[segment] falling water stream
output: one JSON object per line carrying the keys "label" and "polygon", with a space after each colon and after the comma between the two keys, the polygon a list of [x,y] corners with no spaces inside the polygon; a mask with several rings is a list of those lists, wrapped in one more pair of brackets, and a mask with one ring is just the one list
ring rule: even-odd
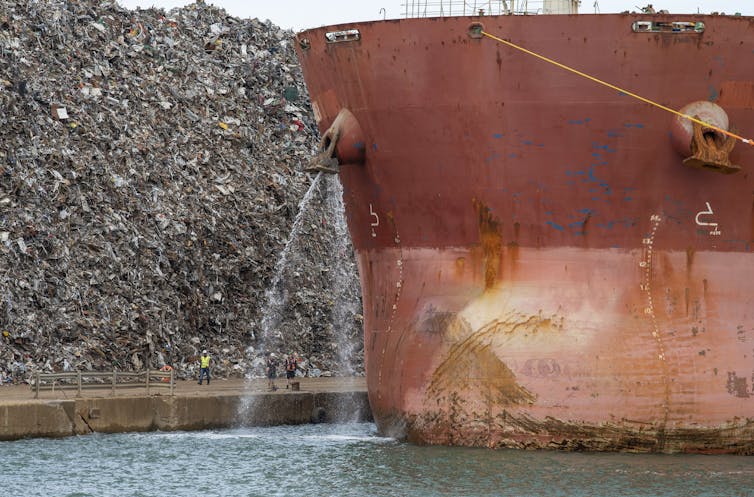
{"label": "falling water stream", "polygon": [[[278,339],[285,343],[286,339],[280,329],[289,300],[288,286],[285,279],[290,264],[295,263],[299,241],[307,211],[319,188],[324,184],[325,208],[329,226],[334,230],[333,246],[329,248],[332,279],[331,284],[332,305],[331,322],[332,337],[335,342],[336,360],[339,371],[343,375],[354,375],[353,357],[356,352],[354,340],[350,335],[354,315],[358,313],[359,302],[347,297],[354,292],[354,281],[353,276],[355,269],[351,259],[351,246],[346,223],[342,186],[337,175],[326,175],[322,182],[323,173],[319,172],[314,178],[310,186],[298,205],[298,210],[287,241],[276,262],[271,283],[265,293],[265,304],[262,309],[261,332],[256,338],[256,346],[248,349],[248,354],[266,358],[271,339]],[[239,406],[239,420],[249,419],[253,415],[254,397],[246,395]]]}
{"label": "falling water stream", "polygon": [[332,256],[331,265],[333,273],[333,296],[334,300],[332,318],[333,334],[337,344],[337,358],[338,366],[342,374],[349,376],[354,375],[353,359],[357,342],[349,335],[352,328],[348,325],[359,310],[359,302],[347,297],[353,292],[351,287],[355,281],[352,276],[355,271],[350,257],[351,249],[350,239],[345,218],[345,208],[343,200],[343,189],[338,177],[334,175],[329,175],[326,180],[327,191],[326,206],[331,217],[335,234],[334,245],[331,252]]}
{"label": "falling water stream", "polygon": [[298,239],[303,225],[304,215],[316,192],[322,173],[318,172],[298,206],[298,210],[287,241],[275,265],[273,279],[265,294],[266,303],[264,307],[261,322],[262,333],[258,343],[260,350],[265,351],[265,341],[275,333],[279,333],[278,327],[282,319],[283,312],[289,297],[283,281],[283,276],[288,265],[293,246]]}
{"label": "falling water stream", "polygon": [[[298,210],[287,241],[275,265],[272,281],[265,293],[265,304],[262,309],[261,326],[261,333],[256,337],[256,347],[250,347],[246,350],[248,355],[261,354],[263,362],[267,354],[267,342],[273,333],[279,333],[278,329],[289,296],[283,281],[284,272],[288,264],[292,249],[300,234],[304,220],[304,215],[316,192],[322,173],[320,172],[314,178],[308,189],[298,205]],[[246,420],[253,418],[255,407],[255,397],[251,395],[243,395],[238,408],[237,418],[242,426]],[[251,371],[246,374],[251,375]]]}

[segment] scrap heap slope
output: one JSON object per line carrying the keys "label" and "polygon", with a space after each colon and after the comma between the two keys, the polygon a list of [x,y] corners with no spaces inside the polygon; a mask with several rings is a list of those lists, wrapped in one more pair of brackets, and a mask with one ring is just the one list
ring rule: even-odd
{"label": "scrap heap slope", "polygon": [[[182,376],[194,375],[198,353],[205,347],[214,353],[216,375],[261,374],[266,351],[299,352],[305,369],[338,372],[336,334],[329,318],[333,313],[331,265],[341,262],[352,275],[346,286],[347,299],[358,304],[359,294],[352,254],[333,254],[330,248],[338,232],[325,205],[330,183],[320,182],[310,210],[306,212],[294,266],[282,280],[287,282],[285,319],[264,337],[260,317],[276,263],[311,178],[300,167],[316,148],[318,136],[289,32],[257,19],[241,20],[201,2],[168,12],[156,9],[129,11],[110,1],[46,2],[11,0],[0,10],[0,267],[0,371],[7,375],[34,370],[141,369],[171,363]],[[360,315],[350,311],[343,324],[346,335],[357,342],[350,369],[362,372]]]}

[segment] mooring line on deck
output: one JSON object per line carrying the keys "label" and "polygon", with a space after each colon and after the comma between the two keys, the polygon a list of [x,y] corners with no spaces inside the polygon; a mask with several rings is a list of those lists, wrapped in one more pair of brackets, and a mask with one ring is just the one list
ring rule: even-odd
{"label": "mooring line on deck", "polygon": [[754,146],[754,139],[749,139],[696,118],[678,111],[631,92],[597,78],[537,53],[520,46],[516,44],[493,35],[481,29],[481,34],[491,39],[544,61],[580,76],[602,85],[644,102],[668,112],[689,120],[707,128],[714,130],[749,145]]}

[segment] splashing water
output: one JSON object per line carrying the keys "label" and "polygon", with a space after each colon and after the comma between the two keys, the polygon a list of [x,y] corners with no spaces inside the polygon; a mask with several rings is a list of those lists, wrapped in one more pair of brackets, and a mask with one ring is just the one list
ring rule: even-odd
{"label": "splashing water", "polygon": [[274,334],[282,319],[282,314],[289,297],[288,293],[283,284],[284,271],[288,265],[292,247],[299,237],[304,219],[304,214],[315,193],[322,174],[320,171],[312,182],[309,188],[298,205],[298,210],[288,239],[275,266],[273,278],[271,284],[265,293],[266,304],[263,309],[261,324],[262,331],[259,343],[259,350],[265,351],[265,340]]}
{"label": "splashing water", "polygon": [[332,316],[333,335],[337,344],[336,355],[339,369],[342,375],[352,376],[355,372],[353,365],[357,342],[351,334],[354,328],[354,316],[358,313],[360,301],[350,298],[350,295],[358,295],[358,290],[351,287],[358,283],[352,276],[356,271],[351,256],[352,250],[345,217],[345,208],[343,200],[343,189],[337,175],[328,176],[325,184],[327,189],[326,206],[332,217],[333,227],[335,232],[331,264],[333,272],[332,288],[334,301]]}
{"label": "splashing water", "polygon": [[[301,493],[326,496],[351,497],[374,496],[437,497],[458,496],[493,497],[501,496],[638,497],[718,496],[753,497],[754,468],[750,456],[721,456],[595,453],[513,450],[487,450],[461,447],[417,446],[380,436],[372,423],[339,425],[317,424],[214,431],[96,434],[58,439],[28,439],[4,443],[0,465],[4,494],[43,497],[54,495],[202,495],[208,497],[222,495],[289,496]],[[91,459],[94,452],[97,458],[95,464],[82,464],[83,460]]]}
{"label": "splashing water", "polygon": [[[255,348],[249,347],[248,354],[257,356],[256,363],[257,370],[262,367],[269,348],[280,345],[288,349],[289,338],[281,330],[281,324],[285,321],[290,298],[288,276],[292,264],[300,259],[300,240],[310,206],[315,198],[323,197],[325,216],[331,222],[322,222],[332,230],[329,237],[331,244],[328,251],[329,257],[321,261],[329,266],[329,287],[332,303],[330,327],[337,372],[343,376],[354,376],[358,340],[356,334],[362,330],[355,326],[355,319],[360,309],[360,300],[352,296],[359,295],[358,280],[352,277],[356,272],[351,244],[346,222],[342,186],[337,175],[325,175],[325,180],[321,180],[322,173],[318,173],[301,201],[287,241],[275,265],[272,281],[265,294],[265,304],[261,311],[261,328]],[[243,427],[244,421],[253,417],[256,409],[253,395],[246,395],[241,401],[238,412],[238,420]],[[338,411],[349,412],[355,410],[352,405],[337,406]],[[247,378],[253,373],[247,371]]]}
{"label": "splashing water", "polygon": [[[261,332],[251,338],[256,339],[256,347],[249,347],[246,353],[250,356],[265,357],[267,353],[268,343],[272,337],[284,338],[278,329],[283,317],[283,313],[289,298],[288,291],[285,287],[283,279],[285,271],[289,264],[293,246],[297,242],[304,224],[305,214],[318,189],[322,173],[320,172],[314,178],[308,189],[298,204],[298,210],[285,245],[276,262],[271,283],[265,292],[265,303],[261,310]],[[257,359],[251,367],[264,368],[264,359]],[[251,378],[252,372],[247,370],[247,378]],[[248,406],[242,406],[243,410],[248,410]]]}
{"label": "splashing water", "polygon": [[[265,293],[265,304],[262,309],[261,332],[257,342],[256,351],[251,347],[246,351],[250,355],[257,353],[262,357],[266,356],[267,342],[274,333],[278,333],[277,329],[283,317],[283,312],[288,301],[289,295],[283,284],[283,275],[288,265],[292,248],[299,237],[304,221],[304,215],[316,192],[322,173],[320,172],[316,176],[298,205],[298,210],[287,241],[276,262],[272,281]],[[244,395],[241,399],[238,410],[237,418],[242,427],[246,420],[252,417],[256,408],[254,395]],[[251,372],[247,370],[247,379],[251,377]]]}

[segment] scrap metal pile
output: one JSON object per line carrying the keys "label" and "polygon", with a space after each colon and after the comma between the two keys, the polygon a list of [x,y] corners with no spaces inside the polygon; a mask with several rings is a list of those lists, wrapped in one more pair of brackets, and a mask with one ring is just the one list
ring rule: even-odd
{"label": "scrap metal pile", "polygon": [[[0,9],[0,356],[0,372],[131,369],[158,368],[168,363],[184,378],[197,374],[197,356],[205,347],[214,355],[214,375],[261,375],[265,353],[301,353],[304,371],[363,372],[360,316],[356,312],[334,313],[332,265],[345,264],[350,276],[345,297],[360,308],[353,253],[334,254],[331,248],[339,235],[327,206],[328,182],[320,181],[303,224],[295,270],[286,271],[287,305],[278,327],[262,337],[261,319],[276,263],[311,178],[301,168],[316,149],[318,135],[292,45],[292,34],[264,21],[238,19],[202,2],[168,12],[156,9],[128,11],[115,2],[4,0]],[[337,330],[358,345],[348,367],[339,362]]]}

